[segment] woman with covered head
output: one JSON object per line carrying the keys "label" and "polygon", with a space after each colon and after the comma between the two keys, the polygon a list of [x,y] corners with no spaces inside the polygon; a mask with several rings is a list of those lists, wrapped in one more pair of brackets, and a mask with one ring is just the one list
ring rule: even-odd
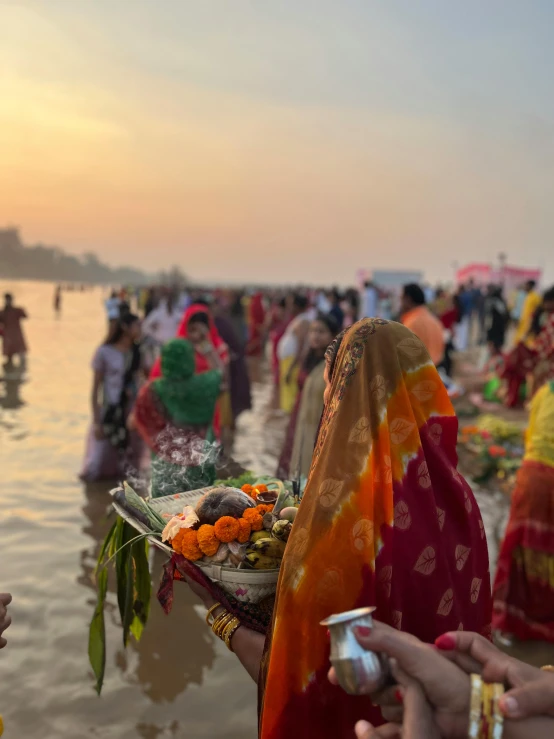
{"label": "woman with covered head", "polygon": [[[260,736],[264,739],[283,739],[294,736],[350,737],[355,720],[381,721],[379,711],[364,701],[339,691],[328,683],[329,645],[326,631],[318,623],[331,614],[367,606],[377,606],[376,618],[430,643],[447,630],[467,629],[489,635],[491,608],[488,556],[483,523],[471,490],[457,470],[457,420],[445,388],[422,342],[402,325],[378,319],[366,319],[353,326],[332,345],[327,355],[325,405],[308,482],[287,546],[280,573],[272,624],[266,639],[246,628],[237,629],[231,646],[253,676],[258,678],[260,693]],[[209,607],[215,600],[195,584],[195,588]]]}
{"label": "woman with covered head", "polygon": [[185,339],[177,338],[165,343],[161,355],[161,377],[150,381],[139,393],[134,410],[134,423],[152,453],[152,496],[157,497],[200,488],[213,484],[215,477],[215,458],[213,424],[215,410],[222,382],[222,372],[218,368],[195,374],[195,351],[193,345]]}

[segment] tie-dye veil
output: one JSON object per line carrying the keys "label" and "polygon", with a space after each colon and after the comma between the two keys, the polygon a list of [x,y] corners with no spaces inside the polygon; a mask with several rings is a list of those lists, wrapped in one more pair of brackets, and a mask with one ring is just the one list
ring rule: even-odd
{"label": "tie-dye veil", "polygon": [[376,606],[378,619],[430,642],[447,630],[465,629],[485,633],[490,629],[491,608],[488,557],[483,523],[471,489],[457,471],[457,421],[446,390],[422,342],[401,324],[368,318],[348,329],[340,345],[332,377],[331,395],[324,411],[309,480],[288,544],[279,582],[272,632],[268,639],[260,680],[260,736],[264,739],[290,739],[294,737],[351,737],[356,719],[380,720],[367,698],[351,697],[327,681],[329,646],[326,631],[318,623],[330,614],[365,606]]}

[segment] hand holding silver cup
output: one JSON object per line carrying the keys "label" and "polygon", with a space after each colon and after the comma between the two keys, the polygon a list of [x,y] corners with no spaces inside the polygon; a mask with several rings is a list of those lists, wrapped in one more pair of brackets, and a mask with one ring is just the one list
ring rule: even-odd
{"label": "hand holding silver cup", "polygon": [[335,670],[339,684],[349,694],[356,695],[372,693],[381,690],[386,684],[390,675],[389,663],[386,656],[363,649],[355,638],[354,629],[359,626],[372,627],[373,623],[372,615],[375,609],[367,607],[332,615],[323,621],[321,625],[329,629],[331,637],[331,648],[330,661]]}

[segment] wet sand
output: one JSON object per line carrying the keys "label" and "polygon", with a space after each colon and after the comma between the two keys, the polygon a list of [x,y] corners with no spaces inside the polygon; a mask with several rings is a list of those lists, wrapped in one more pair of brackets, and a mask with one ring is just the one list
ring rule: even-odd
{"label": "wet sand", "polygon": [[[87,633],[95,599],[92,575],[100,543],[109,527],[109,497],[105,485],[85,487],[78,479],[88,424],[92,353],[102,339],[105,322],[102,291],[63,294],[63,314],[56,320],[52,307],[54,286],[37,283],[0,283],[1,293],[10,288],[31,317],[25,326],[30,346],[28,380],[20,386],[10,385],[8,396],[0,400],[0,467],[2,471],[0,531],[2,546],[0,589],[13,592],[13,625],[7,633],[9,645],[1,654],[3,680],[0,704],[8,738],[39,737],[46,739],[83,739],[93,737],[112,739],[184,737],[188,739],[253,739],[256,735],[256,688],[223,644],[205,627],[203,610],[185,587],[176,585],[174,612],[167,618],[155,600],[152,604],[150,621],[141,642],[123,651],[113,585],[106,611],[108,646],[106,677],[102,698],[96,698],[87,656]],[[271,392],[267,383],[254,385],[254,410],[240,419],[234,456],[245,466],[262,473],[273,474],[285,426],[284,419],[269,409]],[[477,495],[485,518],[493,567],[508,508],[507,499],[485,493]],[[530,650],[526,644],[524,653],[540,664],[554,661],[541,644]],[[157,584],[163,559],[156,558],[154,578]]]}

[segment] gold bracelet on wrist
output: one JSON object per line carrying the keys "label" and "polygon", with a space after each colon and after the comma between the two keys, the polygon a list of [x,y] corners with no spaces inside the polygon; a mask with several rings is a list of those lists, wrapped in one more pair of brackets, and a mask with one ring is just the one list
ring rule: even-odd
{"label": "gold bracelet on wrist", "polygon": [[235,633],[241,625],[239,619],[235,617],[226,628],[223,636],[223,640],[230,651],[233,651],[231,644],[231,640]]}
{"label": "gold bracelet on wrist", "polygon": [[216,609],[222,605],[220,603],[216,603],[207,611],[206,616],[206,624],[210,626],[212,626],[214,620],[215,620],[215,615],[213,620],[210,621],[210,618]]}
{"label": "gold bracelet on wrist", "polygon": [[223,630],[232,620],[234,618],[233,614],[227,612],[223,612],[214,622],[212,626],[212,630],[217,637],[221,639]]}
{"label": "gold bracelet on wrist", "polygon": [[541,670],[546,672],[550,672],[554,673],[554,666],[552,665],[545,665],[541,667]]}

